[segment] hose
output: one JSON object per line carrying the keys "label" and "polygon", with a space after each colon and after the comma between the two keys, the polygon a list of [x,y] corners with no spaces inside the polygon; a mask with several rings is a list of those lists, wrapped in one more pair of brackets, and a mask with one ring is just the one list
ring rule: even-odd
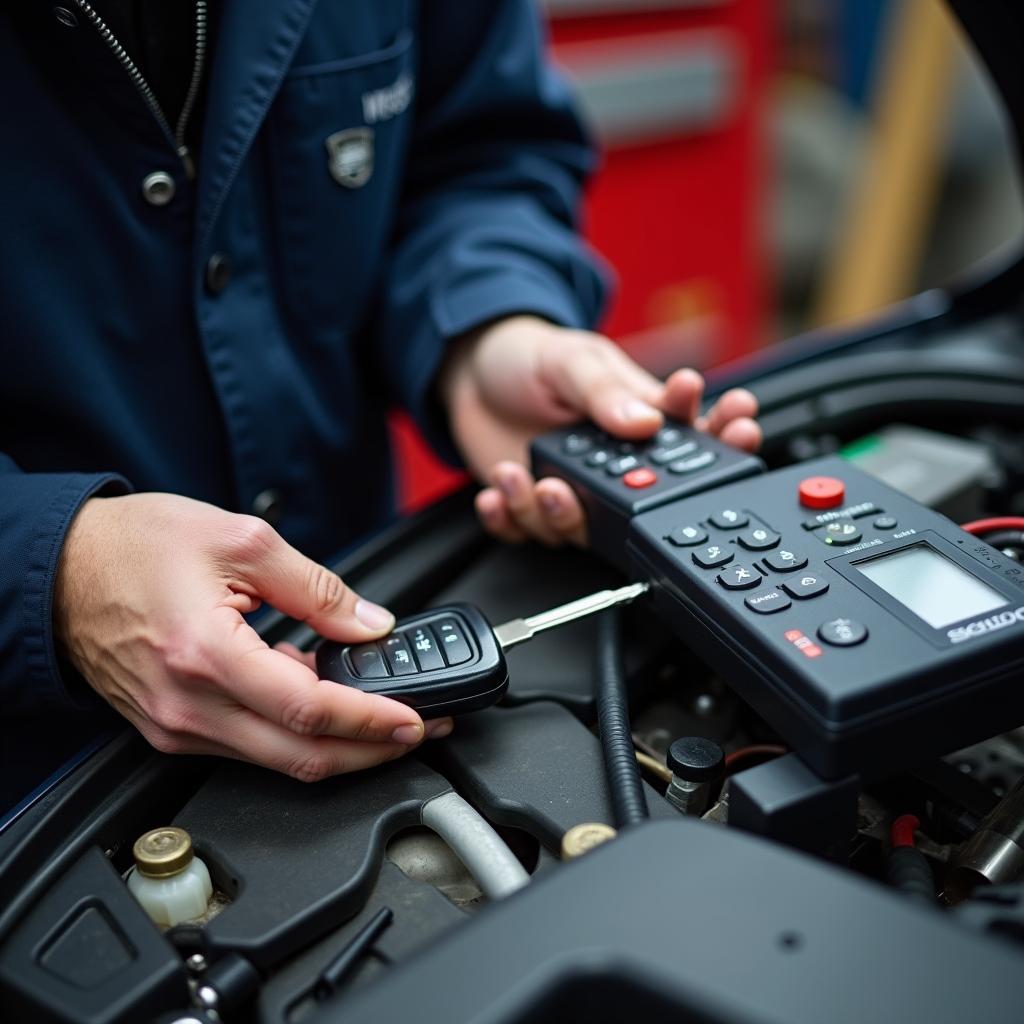
{"label": "hose", "polygon": [[489,900],[499,900],[521,888],[529,881],[529,875],[508,846],[482,816],[466,801],[456,793],[451,792],[427,801],[421,809],[421,823],[441,837],[461,860]]}
{"label": "hose", "polygon": [[600,616],[598,623],[595,665],[595,691],[599,732],[615,826],[620,829],[638,824],[649,816],[631,734],[625,688],[625,676],[621,645],[621,620],[617,609],[610,609]]}

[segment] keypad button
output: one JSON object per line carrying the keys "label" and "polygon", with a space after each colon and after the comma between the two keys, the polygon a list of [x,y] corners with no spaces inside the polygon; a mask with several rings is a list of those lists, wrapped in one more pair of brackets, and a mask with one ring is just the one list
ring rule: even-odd
{"label": "keypad button", "polygon": [[431,624],[446,663],[450,666],[461,664],[470,660],[472,656],[472,651],[459,624],[451,619],[443,619]]}
{"label": "keypad button", "polygon": [[755,527],[740,534],[737,539],[740,545],[749,550],[754,551],[768,550],[776,546],[780,540],[780,535],[763,527]]}
{"label": "keypad button", "polygon": [[782,584],[782,589],[792,597],[798,599],[809,599],[825,593],[829,588],[829,584],[824,577],[816,573],[811,573],[788,580]]}
{"label": "keypad button", "polygon": [[684,475],[706,468],[715,462],[717,458],[716,453],[706,450],[694,455],[668,464],[669,471],[675,474]]}
{"label": "keypad button", "polygon": [[809,531],[816,530],[833,522],[848,521],[872,515],[878,515],[883,511],[871,502],[863,502],[840,510],[822,512],[804,521],[802,525],[804,529]]}
{"label": "keypad button", "polygon": [[768,590],[745,599],[745,605],[754,612],[761,614],[770,614],[790,608],[792,604],[791,600],[784,594],[778,590]]}
{"label": "keypad button", "polygon": [[739,529],[748,525],[749,521],[749,517],[740,510],[732,509],[724,509],[713,513],[710,517],[710,522],[715,526],[721,529]]}
{"label": "keypad button", "polygon": [[757,570],[750,566],[739,564],[735,564],[730,566],[717,576],[717,580],[725,588],[731,590],[740,590],[749,589],[757,586],[763,578]]}
{"label": "keypad button", "polygon": [[612,476],[621,476],[633,469],[640,467],[641,463],[639,459],[634,455],[625,455],[612,459],[605,464],[605,472]]}
{"label": "keypad button", "polygon": [[627,472],[622,478],[624,483],[629,487],[635,489],[641,489],[649,487],[657,483],[658,478],[655,472],[647,467],[640,467]]}
{"label": "keypad button", "polygon": [[689,441],[674,445],[656,447],[649,452],[649,458],[657,465],[664,465],[693,454],[698,450],[697,442]]}
{"label": "keypad button", "polygon": [[817,632],[819,638],[824,642],[834,646],[853,646],[864,641],[868,635],[868,630],[861,622],[847,618],[839,618],[822,623]]}
{"label": "keypad button", "polygon": [[658,445],[665,446],[672,446],[684,439],[684,432],[681,428],[673,426],[664,426],[655,433],[655,441]]}
{"label": "keypad button", "polygon": [[674,545],[680,547],[694,546],[705,542],[708,537],[706,530],[695,524],[688,524],[676,528],[669,534],[667,539]]}
{"label": "keypad button", "polygon": [[606,449],[596,449],[588,454],[584,461],[586,466],[593,468],[599,468],[607,464],[612,459],[612,453]]}
{"label": "keypad button", "polygon": [[898,522],[896,518],[888,515],[880,516],[874,520],[873,526],[880,530],[890,530],[894,529],[898,526]]}
{"label": "keypad button", "polygon": [[418,671],[417,666],[405,637],[400,634],[392,634],[381,641],[380,645],[383,650],[392,675],[401,676],[414,674]]}
{"label": "keypad button", "polygon": [[594,445],[593,439],[588,435],[580,433],[572,433],[567,435],[563,442],[563,450],[566,454],[573,455],[581,455],[590,451]]}
{"label": "keypad button", "polygon": [[804,479],[798,484],[798,498],[802,506],[814,509],[830,509],[842,505],[845,497],[845,487],[843,481],[836,478],[824,476],[817,476]]}
{"label": "keypad button", "polygon": [[853,522],[845,521],[837,521],[827,525],[819,536],[827,544],[838,546],[844,546],[856,543],[862,539],[862,532]]}
{"label": "keypad button", "polygon": [[710,544],[693,552],[693,561],[699,566],[707,569],[716,568],[727,564],[733,560],[735,553],[723,546],[715,544]]}
{"label": "keypad button", "polygon": [[385,678],[389,675],[384,658],[375,643],[368,643],[352,647],[349,653],[356,676],[366,679]]}
{"label": "keypad button", "polygon": [[785,548],[781,548],[765,556],[763,561],[770,569],[776,572],[791,572],[804,568],[808,563],[808,558],[801,552]]}
{"label": "keypad button", "polygon": [[438,644],[430,630],[425,627],[418,627],[406,634],[407,641],[412,648],[421,671],[430,671],[445,668],[445,663],[438,648]]}

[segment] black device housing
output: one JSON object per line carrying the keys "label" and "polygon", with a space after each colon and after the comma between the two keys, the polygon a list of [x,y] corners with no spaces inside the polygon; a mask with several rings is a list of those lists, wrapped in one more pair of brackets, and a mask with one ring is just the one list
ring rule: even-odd
{"label": "black device housing", "polygon": [[[552,476],[566,480],[578,495],[587,515],[588,533],[591,545],[619,568],[626,568],[624,549],[630,519],[639,513],[717,486],[763,472],[765,467],[762,459],[724,444],[714,437],[673,421],[667,421],[663,429],[648,441],[628,442],[611,438],[593,424],[581,424],[549,432],[535,440],[531,446],[532,469],[537,478]],[[586,461],[594,451],[606,450],[615,456],[632,456],[640,467],[649,468],[658,478],[652,485],[637,489],[629,487],[624,481],[624,474],[610,476],[605,465],[591,467]],[[686,446],[691,450],[680,462],[700,461],[707,462],[683,473],[672,472],[671,464],[659,465],[651,455],[667,445]]]}
{"label": "black device housing", "polygon": [[[463,714],[491,706],[501,700],[508,688],[508,670],[503,653],[495,638],[490,624],[479,609],[466,602],[437,608],[399,621],[391,635],[412,633],[450,618],[459,625],[471,650],[471,660],[430,670],[419,669],[409,674],[366,678],[359,675],[353,662],[353,651],[364,645],[346,645],[329,641],[322,644],[317,651],[317,666],[320,677],[370,693],[383,695],[412,707],[425,719]],[[386,644],[389,638],[385,637],[380,643]]]}
{"label": "black device housing", "polygon": [[[788,741],[813,768],[829,779],[853,772],[872,775],[962,747],[1024,721],[1024,567],[936,513],[835,457],[804,463],[668,505],[633,519],[628,549],[634,574],[654,581],[653,606],[687,643],[703,655]],[[1005,600],[1000,608],[933,628],[861,573],[858,564],[920,546],[956,564]],[[802,479],[820,475],[843,479],[847,503],[840,509],[817,513],[798,504],[797,490]],[[768,532],[781,535],[773,548],[756,552],[742,548],[740,529],[717,529],[709,519],[721,506],[738,509]],[[700,547],[677,547],[668,537],[682,523],[700,523],[731,562],[706,569],[693,560]],[[867,638],[848,646],[833,645],[821,637],[823,626],[840,618],[867,629]],[[853,524],[861,539],[845,547],[826,544],[824,526],[809,528],[815,521]],[[741,561],[758,580],[746,589],[727,590],[717,578]],[[792,550],[808,560],[799,570],[775,571],[765,562],[774,552]],[[828,584],[826,592],[790,599],[784,589],[804,579]],[[777,595],[784,607],[767,615],[756,611],[745,602]]]}

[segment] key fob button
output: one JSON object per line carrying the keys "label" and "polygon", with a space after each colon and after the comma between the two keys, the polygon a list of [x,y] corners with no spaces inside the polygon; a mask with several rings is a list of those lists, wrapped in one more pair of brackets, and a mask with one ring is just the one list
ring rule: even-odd
{"label": "key fob button", "polygon": [[727,590],[740,590],[749,589],[757,586],[763,578],[757,570],[750,566],[736,563],[730,566],[717,576],[717,581]]}
{"label": "key fob button", "polygon": [[383,649],[391,673],[396,676],[402,676],[416,674],[418,669],[410,648],[403,635],[395,633],[382,640],[379,644]]}
{"label": "key fob button", "polygon": [[695,453],[698,448],[697,442],[690,441],[669,446],[661,445],[651,450],[648,454],[651,461],[657,465],[662,466]]}
{"label": "key fob button", "polygon": [[786,548],[781,548],[764,557],[764,563],[773,571],[782,573],[795,571],[807,567],[808,559],[804,553]]}
{"label": "key fob button", "polygon": [[678,547],[684,547],[693,546],[704,543],[708,538],[707,531],[696,524],[687,524],[675,528],[667,537],[670,543]]}
{"label": "key fob button", "polygon": [[688,474],[706,468],[715,462],[717,458],[716,453],[706,450],[695,455],[675,461],[669,464],[668,468],[670,472],[681,475]]}
{"label": "key fob button", "polygon": [[744,548],[753,551],[767,550],[774,547],[779,543],[780,535],[763,527],[756,527],[745,531],[738,536],[738,541]]}
{"label": "key fob button", "polygon": [[729,549],[717,544],[710,544],[695,551],[692,556],[695,563],[702,568],[716,568],[727,564],[733,560],[735,554]]}
{"label": "key fob button", "polygon": [[429,628],[420,626],[410,630],[406,635],[407,642],[412,649],[420,670],[425,672],[445,668],[445,663],[439,650],[438,644]]}
{"label": "key fob button", "polygon": [[782,589],[792,597],[799,600],[813,598],[826,592],[829,588],[829,583],[816,572],[812,572],[805,575],[791,578],[782,584]]}
{"label": "key fob button", "polygon": [[442,619],[432,624],[432,629],[446,663],[450,666],[462,664],[470,660],[472,656],[472,651],[459,624],[451,619]]}
{"label": "key fob button", "polygon": [[611,460],[605,465],[605,470],[608,475],[613,476],[621,476],[631,470],[642,466],[640,461],[635,455],[627,454]]}
{"label": "key fob button", "polygon": [[349,652],[356,677],[364,679],[387,678],[389,674],[383,656],[375,643],[368,643],[352,647]]}

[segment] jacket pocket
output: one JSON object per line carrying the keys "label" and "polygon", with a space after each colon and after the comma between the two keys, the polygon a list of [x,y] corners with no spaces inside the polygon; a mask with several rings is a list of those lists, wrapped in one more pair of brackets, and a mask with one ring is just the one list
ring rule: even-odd
{"label": "jacket pocket", "polygon": [[309,338],[332,340],[356,326],[372,293],[384,257],[398,202],[415,95],[414,36],[405,28],[388,47],[366,54],[295,68],[284,81],[268,121],[270,183],[280,276],[290,321]]}

